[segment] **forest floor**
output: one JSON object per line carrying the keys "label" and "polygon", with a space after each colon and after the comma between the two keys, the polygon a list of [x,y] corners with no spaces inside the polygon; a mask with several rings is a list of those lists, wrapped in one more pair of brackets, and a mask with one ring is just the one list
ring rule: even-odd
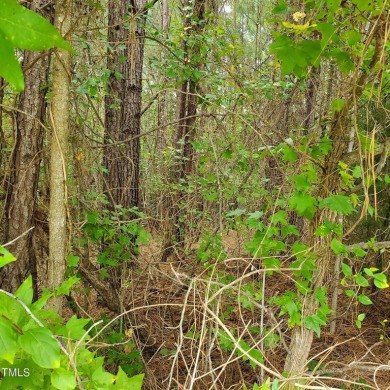
{"label": "forest floor", "polygon": [[[261,339],[256,331],[263,322],[266,329],[276,328],[284,342],[267,347],[264,359],[267,366],[278,372],[282,372],[289,342],[289,330],[279,316],[276,308],[269,305],[269,310],[262,313],[260,307],[246,308],[232,302],[232,295],[226,290],[212,302],[207,301],[210,294],[216,292],[207,280],[218,280],[216,276],[228,273],[238,278],[246,273],[252,273],[251,280],[255,282],[261,277],[253,272],[254,260],[245,257],[243,245],[244,237],[231,230],[223,238],[222,243],[228,258],[211,270],[195,260],[194,252],[184,259],[173,258],[161,264],[161,242],[155,238],[142,248],[124,297],[124,307],[131,312],[129,316],[135,335],[134,340],[141,353],[145,368],[144,390],[189,389],[244,389],[244,382],[251,390],[253,382],[260,383],[269,376],[258,367],[254,368],[234,351],[229,343],[214,336],[216,329],[230,329],[251,345],[260,345]],[[331,334],[328,327],[323,328],[320,337],[315,337],[307,374],[317,378],[310,383],[316,385],[320,383],[342,389],[390,389],[390,290],[372,290],[370,297],[375,304],[369,306],[359,307],[340,291],[336,328],[336,332]],[[265,299],[292,287],[292,282],[282,274],[274,274],[266,278]],[[92,303],[95,299],[91,294],[89,298],[90,315],[98,320],[104,309]],[[364,311],[367,315],[360,330],[355,324],[356,315]],[[225,312],[229,313],[222,321],[218,320]]]}

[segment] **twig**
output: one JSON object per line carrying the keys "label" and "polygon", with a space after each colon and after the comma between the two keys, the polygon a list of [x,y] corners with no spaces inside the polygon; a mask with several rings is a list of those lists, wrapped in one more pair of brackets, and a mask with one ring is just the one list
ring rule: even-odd
{"label": "twig", "polygon": [[11,245],[18,240],[26,235],[32,230],[36,227],[33,226],[31,227],[26,231],[17,237],[10,241],[5,244],[1,245],[4,247],[10,246]]}

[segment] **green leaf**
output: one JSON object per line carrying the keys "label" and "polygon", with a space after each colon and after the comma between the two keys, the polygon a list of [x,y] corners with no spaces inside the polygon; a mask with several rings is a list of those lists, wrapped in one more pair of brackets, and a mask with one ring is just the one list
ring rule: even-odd
{"label": "green leaf", "polygon": [[369,285],[369,284],[366,278],[359,274],[355,276],[355,280],[356,284],[362,287],[368,287]]}
{"label": "green leaf", "polygon": [[308,179],[307,175],[303,174],[302,175],[292,176],[289,177],[289,181],[290,180],[295,182],[296,189],[300,191],[305,191],[311,188],[312,186]]}
{"label": "green leaf", "polygon": [[371,0],[352,0],[352,3],[356,5],[359,11],[369,11],[374,9],[374,2]]}
{"label": "green leaf", "polygon": [[344,195],[335,195],[328,197],[320,201],[319,206],[321,208],[327,208],[333,211],[335,211],[342,215],[349,215],[355,211],[352,205],[351,206],[351,201],[349,197]]}
{"label": "green leaf", "polygon": [[14,295],[24,302],[27,306],[31,305],[33,298],[32,277],[31,275],[27,277],[27,278],[19,287],[15,293]]}
{"label": "green leaf", "polygon": [[334,12],[338,10],[341,4],[341,0],[327,0],[327,7],[329,11]]}
{"label": "green leaf", "polygon": [[304,67],[308,65],[306,53],[299,49],[291,39],[285,34],[280,34],[275,38],[273,43],[270,46],[270,52],[276,54],[277,57],[281,62],[282,67],[281,68],[283,74],[288,74],[294,72],[298,76],[300,76]]}
{"label": "green leaf", "polygon": [[46,19],[22,6],[15,0],[2,0],[0,3],[0,29],[7,38],[10,45],[17,48],[33,50],[46,50],[55,47],[61,48],[69,51],[74,52],[71,46],[64,40],[56,29]]}
{"label": "green leaf", "polygon": [[[68,321],[65,326],[67,334],[62,334],[66,337],[69,337],[73,339],[79,339],[83,337],[87,331],[83,328],[90,322],[90,319],[86,318],[82,318],[78,319],[74,314]],[[90,338],[88,335],[83,339],[87,340]]]}
{"label": "green leaf", "polygon": [[69,253],[68,258],[68,266],[71,267],[78,267],[79,262],[80,258],[80,257],[73,254],[74,253]]}
{"label": "green leaf", "polygon": [[333,239],[330,244],[331,248],[335,254],[340,255],[347,255],[347,249],[346,245],[342,244],[342,242],[336,239]]}
{"label": "green leaf", "polygon": [[48,329],[39,327],[27,330],[19,338],[19,345],[23,350],[31,355],[33,361],[41,367],[46,368],[60,368],[60,351],[57,342]]}
{"label": "green leaf", "polygon": [[343,274],[348,278],[352,278],[352,268],[348,265],[344,263],[341,264]]}
{"label": "green leaf", "polygon": [[14,48],[5,35],[4,35],[0,29],[0,59],[0,76],[12,84],[17,91],[22,91],[24,88],[24,81],[22,69],[20,64],[15,54]]}
{"label": "green leaf", "polygon": [[283,210],[280,210],[271,216],[271,220],[272,224],[277,225],[275,224],[280,223],[283,225],[287,225],[288,223],[287,221],[288,217],[287,212]]}
{"label": "green leaf", "polygon": [[63,390],[72,390],[76,388],[77,382],[76,384],[75,374],[72,372],[68,371],[63,368],[60,368],[53,370],[51,374],[51,383],[56,389]]}
{"label": "green leaf", "polygon": [[373,275],[374,279],[374,283],[377,288],[381,289],[388,288],[389,286],[386,275],[382,273],[378,273]]}
{"label": "green leaf", "polygon": [[281,264],[280,260],[272,257],[273,258],[269,257],[271,258],[265,258],[262,262],[263,267],[269,269],[276,269],[280,268]]}
{"label": "green leaf", "polygon": [[360,329],[362,325],[362,321],[365,319],[366,315],[367,314],[362,313],[358,315],[356,322],[356,326]]}
{"label": "green leaf", "polygon": [[320,32],[321,32],[321,46],[323,50],[337,35],[336,33],[337,29],[335,26],[329,23],[321,23],[317,25],[315,29]]}
{"label": "green leaf", "polygon": [[[1,246],[0,247],[0,267],[2,267],[11,262],[15,261],[16,259],[8,250]],[[0,51],[1,49],[1,44],[0,46]]]}
{"label": "green leaf", "polygon": [[352,30],[346,31],[346,32],[342,34],[342,36],[347,42],[349,47],[351,47],[362,40],[362,34],[356,30],[354,29]]}
{"label": "green leaf", "polygon": [[226,214],[227,217],[236,216],[240,216],[246,213],[246,209],[236,209],[231,211],[230,211],[227,213]]}
{"label": "green leaf", "polygon": [[121,367],[119,367],[118,373],[115,377],[115,383],[113,387],[115,389],[138,390],[142,390],[142,386],[143,382],[144,374],[141,374],[128,378],[124,371],[123,371]]}
{"label": "green leaf", "polygon": [[340,68],[341,72],[345,73],[343,74],[347,74],[350,72],[354,71],[355,67],[354,62],[353,62],[349,53],[345,51],[336,49],[331,51],[331,53],[336,60]]}
{"label": "green leaf", "polygon": [[0,362],[2,358],[11,364],[15,363],[14,362],[14,358],[19,349],[18,347],[17,340],[16,331],[12,329],[12,325],[11,321],[9,321],[0,316]]}
{"label": "green leaf", "polygon": [[299,216],[303,216],[310,220],[313,218],[316,210],[316,199],[308,194],[296,191],[293,196],[288,202],[290,209],[296,210]]}
{"label": "green leaf", "polygon": [[102,367],[98,367],[92,374],[92,380],[94,384],[95,388],[101,388],[106,389],[104,388],[109,388],[112,383],[114,382],[115,378],[115,376],[105,371]]}
{"label": "green leaf", "polygon": [[373,303],[370,298],[365,295],[366,294],[361,294],[358,296],[358,300],[361,304],[365,305],[369,305],[373,304]]}
{"label": "green leaf", "polygon": [[337,111],[337,112],[341,111],[344,107],[345,103],[343,99],[333,99],[331,103],[331,108],[333,111]]}
{"label": "green leaf", "polygon": [[283,158],[281,158],[285,161],[291,162],[295,162],[298,158],[299,157],[298,155],[293,149],[286,145],[283,145],[282,150],[283,154]]}
{"label": "green leaf", "polygon": [[309,316],[304,319],[304,324],[306,325],[307,329],[313,330],[316,334],[319,338],[320,336],[321,331],[320,326],[322,325],[326,325],[326,322],[322,319],[320,318],[316,315],[311,315],[313,316]]}

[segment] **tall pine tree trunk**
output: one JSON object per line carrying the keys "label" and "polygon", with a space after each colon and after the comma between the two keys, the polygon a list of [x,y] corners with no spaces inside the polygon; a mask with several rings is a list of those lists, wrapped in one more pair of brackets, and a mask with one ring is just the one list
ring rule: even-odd
{"label": "tall pine tree trunk", "polygon": [[[171,167],[170,176],[169,180],[171,184],[179,184],[183,186],[194,169],[193,162],[193,148],[192,144],[195,138],[196,132],[195,125],[198,105],[199,81],[195,75],[200,71],[202,64],[206,61],[202,57],[200,49],[200,45],[196,40],[196,36],[202,32],[205,22],[206,4],[206,0],[197,0],[193,1],[187,0],[183,3],[183,22],[185,34],[183,41],[184,62],[192,69],[192,77],[182,81],[181,88],[177,98],[177,119],[178,123],[176,131],[175,144],[175,148],[179,154],[178,158]],[[163,245],[162,261],[166,261],[168,256],[172,253],[174,245],[178,244],[181,248],[184,243],[184,224],[181,222],[184,217],[184,213],[180,206],[184,201],[186,194],[185,190],[179,190],[174,194],[167,194],[165,201],[165,211],[167,223],[165,234],[165,241]]]}
{"label": "tall pine tree trunk", "polygon": [[[146,1],[141,1],[139,5],[133,5],[129,7],[128,1],[118,0],[109,0],[108,39],[110,46],[107,58],[107,67],[111,72],[108,84],[108,92],[105,103],[105,135],[104,164],[108,171],[105,176],[105,191],[112,205],[121,205],[126,208],[139,207],[139,175],[140,143],[139,138],[141,121],[142,85],[142,75],[144,55],[144,46],[145,36],[144,25],[147,9],[144,8]],[[129,20],[129,26],[127,29],[124,22],[127,16]]]}
{"label": "tall pine tree trunk", "polygon": [[[46,89],[41,87],[47,85],[50,60],[49,55],[43,55],[39,52],[25,51],[23,63],[25,81],[25,89],[19,99],[19,109],[16,113],[16,127],[14,151],[12,156],[6,203],[6,238],[8,242],[17,239],[8,249],[18,259],[0,271],[0,284],[3,289],[14,292],[29,273],[35,274],[35,262],[31,242],[34,231],[22,235],[34,226],[34,213],[36,205],[36,197],[39,174],[39,170],[42,154],[44,129],[42,124],[46,117],[46,106],[45,99]],[[42,7],[43,16],[50,20],[50,7]],[[29,8],[35,11],[39,9],[39,1],[34,1]]]}

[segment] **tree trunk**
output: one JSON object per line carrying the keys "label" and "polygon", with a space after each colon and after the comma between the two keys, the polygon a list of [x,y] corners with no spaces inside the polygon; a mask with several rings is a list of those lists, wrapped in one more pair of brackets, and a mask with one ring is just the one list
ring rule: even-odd
{"label": "tree trunk", "polygon": [[[19,109],[16,113],[16,128],[14,152],[12,156],[6,204],[6,238],[8,242],[18,238],[9,248],[10,252],[16,257],[17,261],[8,265],[0,271],[0,286],[7,291],[15,291],[28,274],[32,273],[35,280],[36,272],[35,261],[32,249],[32,239],[33,231],[23,235],[27,231],[34,226],[34,213],[36,205],[36,196],[43,143],[44,128],[42,124],[45,120],[46,114],[46,104],[45,99],[46,89],[41,87],[47,84],[50,61],[49,55],[44,55],[40,52],[25,51],[23,63],[25,82],[25,89],[19,99]],[[36,12],[39,8],[39,1],[31,3],[30,8]],[[42,11],[44,16],[50,20],[50,11]]]}
{"label": "tree trunk", "polygon": [[[178,123],[176,132],[175,147],[179,154],[178,158],[171,167],[170,180],[171,184],[177,183],[184,185],[188,177],[194,171],[193,162],[193,148],[192,143],[195,138],[196,131],[194,126],[196,121],[196,116],[198,104],[198,90],[199,82],[195,77],[183,80],[177,100],[177,119]],[[194,70],[200,70],[204,61],[202,59],[199,44],[193,41],[189,44],[189,39],[191,35],[195,37],[203,31],[207,1],[203,0],[187,1],[183,3],[183,15],[185,35],[183,42],[184,62]],[[165,202],[165,211],[167,222],[163,250],[162,261],[166,261],[168,256],[172,253],[174,244],[177,243],[182,248],[184,235],[183,231],[184,225],[180,221],[184,215],[179,205],[183,202],[186,195],[185,190],[178,190],[174,196],[167,194]]]}
{"label": "tree trunk", "polygon": [[[333,148],[325,160],[322,175],[319,181],[322,185],[317,189],[316,197],[325,198],[340,192],[341,188],[341,182],[338,170],[338,164],[348,147],[348,140],[349,115],[355,104],[361,96],[369,74],[381,60],[384,47],[389,27],[383,19],[373,24],[373,34],[369,35],[375,39],[375,52],[367,70],[363,70],[358,74],[354,74],[354,78],[349,82],[353,86],[344,98],[345,105],[341,111],[335,112],[329,137],[332,141]],[[337,223],[337,213],[326,209],[318,210],[314,218],[309,224],[308,239],[307,245],[315,249],[317,253],[317,271],[314,275],[312,285],[313,291],[326,286],[326,278],[334,268],[335,257],[329,246],[333,236],[316,237],[314,233],[319,226],[326,220]],[[313,340],[313,331],[302,326],[293,330],[289,352],[284,367],[284,371],[292,375],[298,375],[304,373]],[[302,313],[302,318],[316,314],[319,306],[313,295],[306,296],[305,307]],[[291,383],[290,388],[294,388],[295,384]]]}
{"label": "tree trunk", "polygon": [[[67,178],[66,173],[68,149],[68,128],[70,104],[70,93],[69,88],[70,84],[71,54],[63,50],[57,50],[54,62],[52,97],[50,112],[50,119],[52,131],[51,140],[50,179],[49,244],[49,258],[47,288],[54,289],[63,282],[67,263],[68,238],[67,227]],[[54,24],[63,36],[71,30],[72,0],[57,1]],[[48,306],[61,314],[63,300],[61,296],[49,300]]]}
{"label": "tree trunk", "polygon": [[4,91],[5,87],[4,79],[0,77],[0,170],[3,159],[3,150],[6,146],[6,142],[2,124],[3,124],[3,112],[2,107],[4,95]]}
{"label": "tree trunk", "polygon": [[124,22],[129,10],[128,1],[109,0],[109,5],[108,38],[110,47],[107,59],[107,67],[111,72],[108,84],[108,92],[105,103],[105,134],[104,165],[108,171],[105,177],[105,191],[112,206],[121,205],[126,208],[139,207],[139,189],[140,129],[142,94],[142,74],[144,54],[144,43],[145,37],[144,24],[147,10],[143,8],[145,1],[139,6],[130,7],[129,29],[125,28]]}

